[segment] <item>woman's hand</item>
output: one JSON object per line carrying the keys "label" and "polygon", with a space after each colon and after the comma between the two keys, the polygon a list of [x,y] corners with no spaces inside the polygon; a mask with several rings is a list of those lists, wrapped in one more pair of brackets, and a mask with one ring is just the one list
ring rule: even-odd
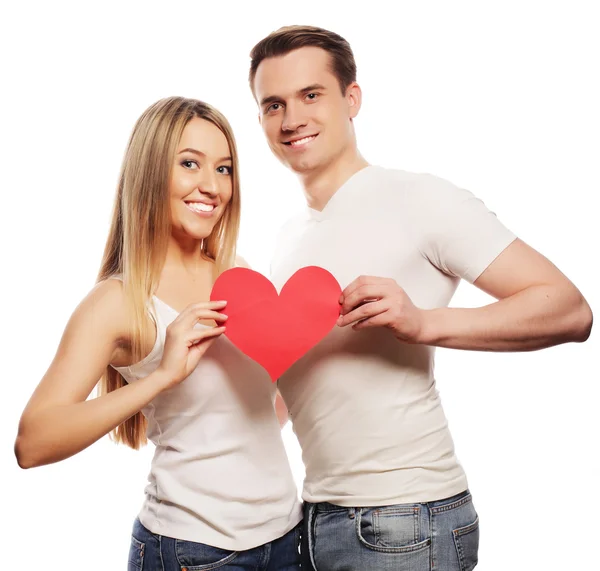
{"label": "woman's hand", "polygon": [[166,378],[168,383],[167,389],[174,386],[189,376],[196,367],[201,358],[212,344],[225,330],[225,326],[195,328],[200,320],[212,320],[223,324],[228,317],[217,310],[225,308],[226,301],[215,301],[191,304],[183,310],[173,322],[166,329],[164,353],[158,369]]}

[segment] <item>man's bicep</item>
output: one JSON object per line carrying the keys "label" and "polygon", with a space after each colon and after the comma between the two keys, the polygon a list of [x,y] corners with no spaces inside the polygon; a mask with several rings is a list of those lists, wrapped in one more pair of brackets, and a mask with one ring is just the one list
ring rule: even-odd
{"label": "man's bicep", "polygon": [[557,285],[570,283],[564,274],[545,257],[523,241],[517,238],[500,253],[497,257],[481,274],[474,282],[475,286],[497,299],[503,299],[533,286],[540,285]]}

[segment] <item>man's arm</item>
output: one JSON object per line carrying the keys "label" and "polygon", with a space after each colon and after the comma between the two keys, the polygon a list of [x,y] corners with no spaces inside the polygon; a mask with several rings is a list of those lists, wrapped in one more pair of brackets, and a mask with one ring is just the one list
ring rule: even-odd
{"label": "man's arm", "polygon": [[518,238],[508,246],[473,283],[499,301],[486,306],[472,309],[450,308],[423,310],[415,307],[407,295],[394,281],[381,278],[360,277],[344,290],[341,300],[342,306],[338,326],[352,325],[356,329],[375,326],[389,327],[401,341],[412,343],[419,343],[466,350],[507,351],[523,351],[539,349],[567,342],[582,342],[588,338],[592,327],[592,311],[577,287],[546,258]]}
{"label": "man's arm", "polygon": [[441,308],[424,312],[420,338],[418,342],[444,347],[472,350],[507,351],[523,351],[539,349],[567,342],[583,342],[589,337],[593,320],[591,308],[580,292],[564,274],[546,258],[521,240],[514,240],[479,277],[473,284],[499,301],[483,307],[473,309]]}

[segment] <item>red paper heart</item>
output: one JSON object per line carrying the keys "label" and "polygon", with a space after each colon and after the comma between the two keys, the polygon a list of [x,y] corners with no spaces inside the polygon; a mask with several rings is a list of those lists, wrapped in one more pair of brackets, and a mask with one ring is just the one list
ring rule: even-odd
{"label": "red paper heart", "polygon": [[239,349],[266,369],[274,382],[282,373],[327,335],[335,325],[340,313],[339,299],[341,294],[341,287],[333,275],[321,267],[309,266],[299,270],[286,282],[279,296],[272,282],[258,272],[245,268],[233,268],[222,273],[216,281],[211,292],[211,300],[227,300],[227,306],[222,312],[228,315],[225,334]]}

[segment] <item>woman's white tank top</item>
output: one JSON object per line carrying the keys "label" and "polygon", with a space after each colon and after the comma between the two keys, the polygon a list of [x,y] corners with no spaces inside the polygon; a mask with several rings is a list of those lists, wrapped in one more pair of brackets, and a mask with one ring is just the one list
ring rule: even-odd
{"label": "woman's white tank top", "polygon": [[[249,549],[276,539],[292,529],[301,519],[301,505],[288,461],[274,407],[276,388],[263,368],[244,354],[223,335],[212,344],[189,377],[173,388],[162,392],[141,411],[148,420],[147,436],[156,446],[142,508],[138,518],[153,533],[236,551]],[[163,354],[166,328],[179,314],[155,296],[150,313],[156,324],[156,341],[150,353],[141,361],[131,366],[114,368],[130,383],[140,382],[157,368]]]}

